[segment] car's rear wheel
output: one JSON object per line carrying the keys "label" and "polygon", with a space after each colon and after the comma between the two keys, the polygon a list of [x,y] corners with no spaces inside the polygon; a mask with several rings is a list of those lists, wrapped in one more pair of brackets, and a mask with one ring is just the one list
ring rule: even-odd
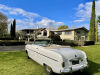
{"label": "car's rear wheel", "polygon": [[47,73],[47,75],[54,75],[54,73],[51,68],[52,67],[50,67],[46,65],[44,66]]}
{"label": "car's rear wheel", "polygon": [[30,57],[28,55],[28,51],[26,49],[27,58],[30,59]]}

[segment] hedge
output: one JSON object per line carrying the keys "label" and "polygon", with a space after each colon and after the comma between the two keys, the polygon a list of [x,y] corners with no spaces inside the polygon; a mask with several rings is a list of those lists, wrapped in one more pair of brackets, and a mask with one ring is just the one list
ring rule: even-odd
{"label": "hedge", "polygon": [[12,46],[21,45],[25,45],[25,41],[13,40],[1,40],[0,42],[0,46]]}
{"label": "hedge", "polygon": [[61,41],[53,41],[54,44],[63,45],[78,46],[85,46],[90,45],[94,45],[96,43],[93,41],[80,41],[68,40],[65,40]]}
{"label": "hedge", "polygon": [[68,42],[64,41],[53,41],[53,44],[64,45],[76,46],[78,45],[72,41],[66,41]]}
{"label": "hedge", "polygon": [[[77,46],[83,46],[94,45],[96,43],[93,41],[80,41],[68,40],[64,40],[62,41],[53,41],[53,44],[64,45]],[[25,45],[25,40],[20,40],[22,41],[16,40],[0,40],[0,46],[10,46],[21,45]]]}
{"label": "hedge", "polygon": [[90,45],[94,45],[96,43],[93,41],[87,41],[83,42],[86,44],[84,44],[85,46]]}

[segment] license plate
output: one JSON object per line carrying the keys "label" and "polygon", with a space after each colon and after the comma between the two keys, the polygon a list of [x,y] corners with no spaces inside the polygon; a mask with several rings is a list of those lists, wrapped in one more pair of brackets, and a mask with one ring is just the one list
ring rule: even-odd
{"label": "license plate", "polygon": [[73,60],[72,62],[72,66],[73,65],[79,64],[79,60]]}

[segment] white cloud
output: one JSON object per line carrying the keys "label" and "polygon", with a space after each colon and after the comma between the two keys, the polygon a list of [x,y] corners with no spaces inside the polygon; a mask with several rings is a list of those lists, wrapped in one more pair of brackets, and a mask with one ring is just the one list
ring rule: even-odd
{"label": "white cloud", "polygon": [[3,10],[7,12],[11,15],[21,15],[25,17],[29,18],[32,17],[30,18],[37,17],[41,16],[35,13],[28,12],[20,8],[9,7],[4,5],[0,4],[0,10],[2,10],[3,12]]}
{"label": "white cloud", "polygon": [[51,20],[47,18],[43,18],[43,19],[35,24],[39,25],[48,26],[52,26],[53,24],[53,26],[57,25],[61,25],[65,23],[61,22],[56,22],[55,20]]}
{"label": "white cloud", "polygon": [[31,20],[33,19],[28,20],[30,19],[18,19],[15,21],[19,24],[28,25],[34,25],[33,21]]}
{"label": "white cloud", "polygon": [[[91,15],[92,6],[92,2],[88,2],[84,4],[83,3],[79,4],[78,8],[77,9],[76,17],[80,18],[80,20],[82,23],[83,21],[82,22],[81,19],[81,18],[85,18],[87,20],[84,20],[84,21],[89,20],[89,19]],[[100,0],[97,0],[96,3],[96,16],[99,16],[100,14]],[[78,21],[77,20],[77,22],[78,22]]]}
{"label": "white cloud", "polygon": [[82,3],[81,3],[78,8],[81,9],[79,8],[84,8],[84,4]]}
{"label": "white cloud", "polygon": [[51,20],[47,18],[43,18],[42,20],[37,22],[36,25],[38,25],[40,27],[45,27],[50,29],[51,30],[52,30],[56,29],[57,26],[65,24],[62,22],[56,22],[55,20]]}
{"label": "white cloud", "polygon": [[82,24],[81,27],[84,27],[88,29],[89,31],[89,24]]}
{"label": "white cloud", "polygon": [[81,17],[84,18],[82,17],[87,18],[91,16],[91,14],[92,2],[87,2],[87,3],[82,6],[84,7],[80,7],[81,4],[79,5],[77,14],[76,15],[77,17]]}
{"label": "white cloud", "polygon": [[[5,5],[0,4],[0,11],[5,12],[5,14],[9,16],[9,15],[12,16],[16,16],[18,18],[16,19],[17,25],[17,29],[20,30],[18,29],[31,28],[36,28],[37,26],[44,27],[55,26],[60,25],[65,23],[61,22],[57,22],[54,20],[50,20],[52,19],[45,18],[41,16],[36,13],[26,11],[20,8],[9,7]],[[14,17],[11,17],[9,20],[10,24],[13,20],[12,18]]]}
{"label": "white cloud", "polygon": [[75,23],[79,23],[85,21],[85,18],[81,18],[81,19],[74,20],[73,22]]}

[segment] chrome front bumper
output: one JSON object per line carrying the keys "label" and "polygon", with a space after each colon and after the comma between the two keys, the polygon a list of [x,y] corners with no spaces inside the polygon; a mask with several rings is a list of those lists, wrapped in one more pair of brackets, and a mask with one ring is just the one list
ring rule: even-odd
{"label": "chrome front bumper", "polygon": [[71,67],[70,68],[61,70],[61,73],[71,73],[76,71],[83,70],[89,66],[87,65],[75,65]]}

